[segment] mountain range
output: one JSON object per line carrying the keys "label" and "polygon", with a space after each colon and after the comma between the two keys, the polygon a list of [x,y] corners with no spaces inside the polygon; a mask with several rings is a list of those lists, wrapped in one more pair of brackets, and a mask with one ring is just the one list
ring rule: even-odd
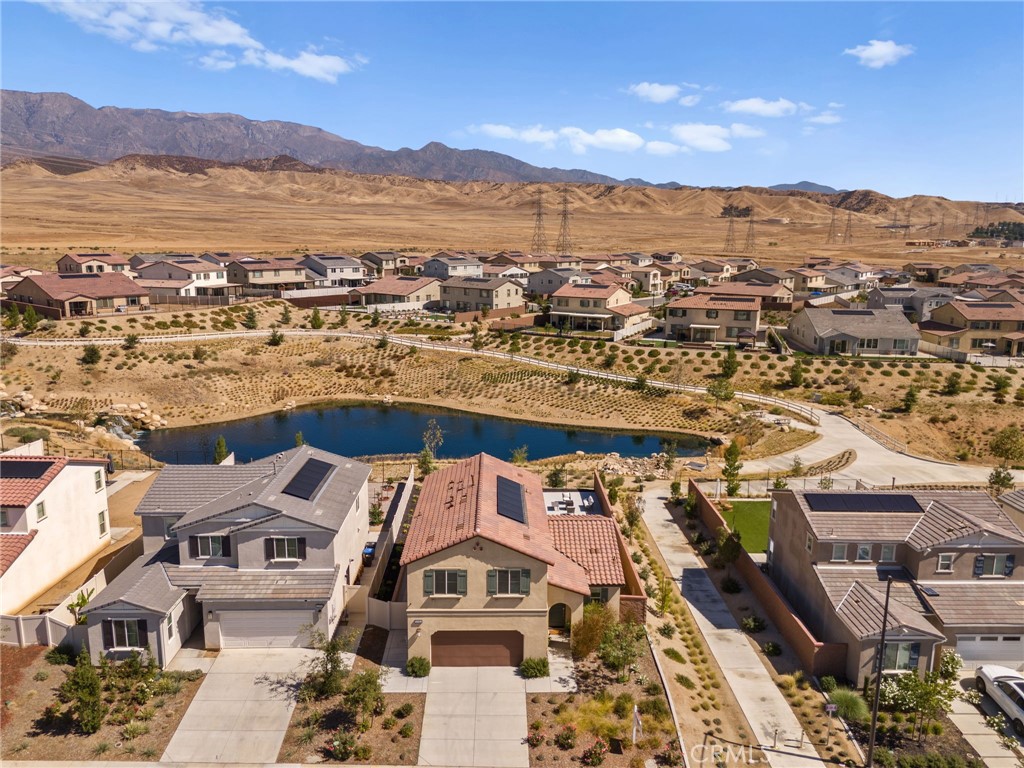
{"label": "mountain range", "polygon": [[[154,155],[188,157],[231,163],[242,163],[285,155],[309,166],[336,169],[360,174],[391,175],[446,181],[536,182],[619,185],[676,189],[684,185],[674,182],[654,184],[638,178],[621,180],[585,170],[537,167],[501,153],[482,150],[458,150],[433,141],[418,149],[387,150],[353,141],[315,127],[284,121],[258,121],[227,113],[170,112],[156,109],[134,109],[109,106],[96,108],[68,94],[3,90],[0,94],[0,132],[4,164],[23,157],[47,157],[79,171],[85,166],[66,161],[77,159],[101,164],[129,155]],[[800,191],[833,194],[835,189],[807,181],[770,187],[777,191]]]}

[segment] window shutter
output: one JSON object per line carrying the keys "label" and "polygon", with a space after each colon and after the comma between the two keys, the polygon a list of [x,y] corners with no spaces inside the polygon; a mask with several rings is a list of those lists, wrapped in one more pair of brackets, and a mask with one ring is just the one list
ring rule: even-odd
{"label": "window shutter", "polygon": [[1011,577],[1015,564],[1015,555],[1009,553],[1006,557],[1004,569],[1004,577]]}
{"label": "window shutter", "polygon": [[223,557],[231,557],[231,545],[230,536],[221,536],[221,551]]}
{"label": "window shutter", "polygon": [[974,576],[978,577],[983,575],[984,571],[984,561],[985,559],[983,555],[977,555],[975,559],[974,568]]}
{"label": "window shutter", "polygon": [[196,536],[190,536],[188,539],[188,547],[189,557],[194,559],[198,557],[198,542]]}
{"label": "window shutter", "polygon": [[306,560],[306,541],[305,537],[299,537],[297,540],[297,555],[299,560]]}
{"label": "window shutter", "polygon": [[520,594],[525,595],[530,595],[530,583],[531,573],[530,569],[521,569],[520,574]]}
{"label": "window shutter", "polygon": [[431,570],[425,570],[423,576],[423,592],[426,597],[434,594],[434,572]]}
{"label": "window shutter", "polygon": [[139,642],[142,647],[149,647],[148,628],[148,621],[144,619],[137,620],[137,624],[139,635]]}
{"label": "window shutter", "polygon": [[492,569],[487,571],[487,593],[490,597],[497,593],[497,571]]}
{"label": "window shutter", "polygon": [[461,596],[467,595],[467,570],[459,570],[457,573],[457,593]]}
{"label": "window shutter", "polygon": [[106,619],[102,621],[102,640],[104,649],[109,649],[114,647],[112,620]]}
{"label": "window shutter", "polygon": [[274,543],[272,538],[267,538],[264,540],[265,544],[265,559],[269,561],[274,559]]}
{"label": "window shutter", "polygon": [[910,644],[909,657],[909,668],[912,670],[916,670],[919,664],[920,650],[920,643],[915,642]]}

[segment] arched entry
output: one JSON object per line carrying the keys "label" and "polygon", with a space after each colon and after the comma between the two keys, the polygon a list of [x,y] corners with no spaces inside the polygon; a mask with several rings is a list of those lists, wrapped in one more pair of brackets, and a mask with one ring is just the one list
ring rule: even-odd
{"label": "arched entry", "polygon": [[570,628],[570,618],[571,614],[567,605],[563,603],[558,603],[551,606],[549,610],[549,628],[568,632]]}

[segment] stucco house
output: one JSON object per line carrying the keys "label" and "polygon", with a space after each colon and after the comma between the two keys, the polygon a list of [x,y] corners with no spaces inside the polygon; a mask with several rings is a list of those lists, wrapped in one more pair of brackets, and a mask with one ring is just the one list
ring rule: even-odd
{"label": "stucco house", "polygon": [[360,261],[350,256],[339,254],[314,253],[307,256],[299,262],[305,268],[324,280],[329,287],[357,287],[363,284],[367,277],[365,265]]}
{"label": "stucco house", "polygon": [[86,609],[90,652],[95,662],[103,653],[115,657],[147,646],[161,666],[166,666],[193,632],[199,632],[207,649],[250,647],[300,647],[308,644],[310,629],[333,633],[351,596],[369,526],[368,465],[308,446],[302,446],[244,465],[166,465],[135,511],[142,519],[144,554],[90,601]]}
{"label": "stucco house", "polygon": [[584,284],[566,284],[552,293],[550,315],[554,325],[596,330],[620,330],[638,325],[650,317],[649,308],[634,304],[628,291],[616,285]]}
{"label": "stucco house", "polygon": [[358,258],[366,266],[368,274],[380,276],[395,275],[402,273],[410,266],[408,255],[390,251],[366,252]]}
{"label": "stucco house", "polygon": [[482,273],[484,277],[491,278],[506,278],[513,279],[526,289],[528,280],[531,273],[517,266],[500,264],[484,263],[482,266]]}
{"label": "stucco house", "polygon": [[474,277],[479,278],[483,277],[483,263],[476,258],[460,255],[437,254],[423,263],[421,273],[425,277],[431,277],[444,281],[452,278],[463,277]]}
{"label": "stucco house", "polygon": [[787,271],[782,270],[774,267],[757,267],[759,268],[750,269],[738,274],[733,277],[734,282],[741,283],[754,282],[769,285],[781,285],[791,290],[795,290],[795,284],[796,276]]}
{"label": "stucco house", "polygon": [[754,343],[758,334],[762,300],[756,296],[725,296],[696,294],[675,300],[667,304],[665,320],[665,335],[678,341],[698,343],[727,343],[731,344]]}
{"label": "stucco house", "polygon": [[150,291],[151,295],[201,296],[233,296],[241,294],[241,286],[228,282],[226,268],[206,260],[193,257],[183,257],[146,263],[138,267],[136,283]]}
{"label": "stucco house", "polygon": [[976,354],[991,355],[995,354],[1017,356],[1024,355],[1024,304],[1014,301],[967,301],[955,300],[942,305],[933,310],[928,321],[921,324],[920,331],[924,340],[935,344]]}
{"label": "stucco house", "polygon": [[696,287],[695,293],[703,295],[711,295],[717,297],[756,297],[760,299],[762,309],[774,309],[789,311],[793,309],[794,293],[792,287],[779,283],[762,283],[757,281],[743,282],[717,283],[710,285]]}
{"label": "stucco house", "polygon": [[299,290],[311,287],[312,283],[299,259],[290,257],[281,257],[268,259],[244,258],[229,262],[227,266],[228,279],[231,283],[241,285],[243,289],[258,290]]}
{"label": "stucco house", "polygon": [[434,278],[393,275],[389,275],[354,289],[351,294],[361,305],[368,306],[381,304],[388,305],[408,305],[409,309],[437,306],[440,299],[440,282]]}
{"label": "stucco house", "polygon": [[788,326],[787,339],[796,347],[821,355],[863,354],[916,356],[921,335],[899,309],[833,309],[808,307],[792,317]]}
{"label": "stucco house", "polygon": [[769,525],[769,575],[819,641],[847,644],[845,668],[835,671],[859,686],[870,671],[879,638],[887,577],[893,578],[884,665],[885,672],[931,669],[943,647],[957,650],[968,668],[987,661],[1024,667],[1024,615],[1019,602],[1024,591],[1024,569],[1016,569],[1016,560],[1024,556],[1024,534],[987,493],[959,491],[783,491],[773,491]]}
{"label": "stucco house", "polygon": [[61,274],[87,274],[113,272],[123,274],[128,277],[135,277],[130,261],[120,254],[114,253],[65,253],[57,262],[57,271]]}
{"label": "stucco house", "polygon": [[406,583],[409,656],[425,656],[436,666],[517,666],[524,658],[546,657],[550,629],[564,630],[581,618],[585,602],[603,601],[618,615],[620,595],[626,580],[617,539],[620,535],[613,519],[600,515],[549,515],[540,478],[527,470],[484,454],[480,454],[429,475],[424,481],[401,557]]}
{"label": "stucco house", "polygon": [[918,288],[908,287],[899,288],[878,287],[871,290],[868,295],[867,308],[872,309],[892,308],[901,310],[911,322],[918,322],[930,319],[932,312],[938,307],[954,299],[954,294],[948,289],[933,287],[922,287]]}
{"label": "stucco house", "polygon": [[45,273],[27,276],[8,290],[8,299],[19,306],[22,313],[30,305],[41,316],[60,319],[126,312],[144,311],[149,309],[149,295],[147,290],[122,273],[107,272],[103,273]]}
{"label": "stucco house", "polygon": [[0,293],[6,293],[7,289],[15,285],[24,278],[30,276],[43,274],[43,271],[38,269],[14,265],[2,265],[0,268]]}
{"label": "stucco house", "polygon": [[528,275],[527,285],[529,293],[538,296],[549,296],[564,285],[569,284],[587,284],[591,283],[590,275],[578,269],[572,268],[551,268],[532,273]]}
{"label": "stucco house", "polygon": [[40,455],[4,455],[0,456],[0,614],[15,614],[33,599],[109,544],[110,538],[105,461]]}
{"label": "stucco house", "polygon": [[440,284],[440,301],[442,307],[456,311],[467,311],[520,309],[524,306],[522,285],[514,280],[506,278],[465,277],[448,279]]}
{"label": "stucco house", "polygon": [[793,288],[796,293],[806,293],[823,292],[827,286],[826,279],[826,275],[823,271],[806,267],[798,267],[787,270],[787,273],[794,278]]}

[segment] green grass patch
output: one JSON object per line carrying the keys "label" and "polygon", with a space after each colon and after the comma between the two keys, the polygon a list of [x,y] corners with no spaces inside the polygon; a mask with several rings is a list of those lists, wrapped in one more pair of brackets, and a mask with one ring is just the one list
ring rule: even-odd
{"label": "green grass patch", "polygon": [[752,553],[759,553],[767,550],[770,512],[770,501],[731,501],[733,509],[722,514],[726,522],[741,534],[741,542],[745,550]]}

